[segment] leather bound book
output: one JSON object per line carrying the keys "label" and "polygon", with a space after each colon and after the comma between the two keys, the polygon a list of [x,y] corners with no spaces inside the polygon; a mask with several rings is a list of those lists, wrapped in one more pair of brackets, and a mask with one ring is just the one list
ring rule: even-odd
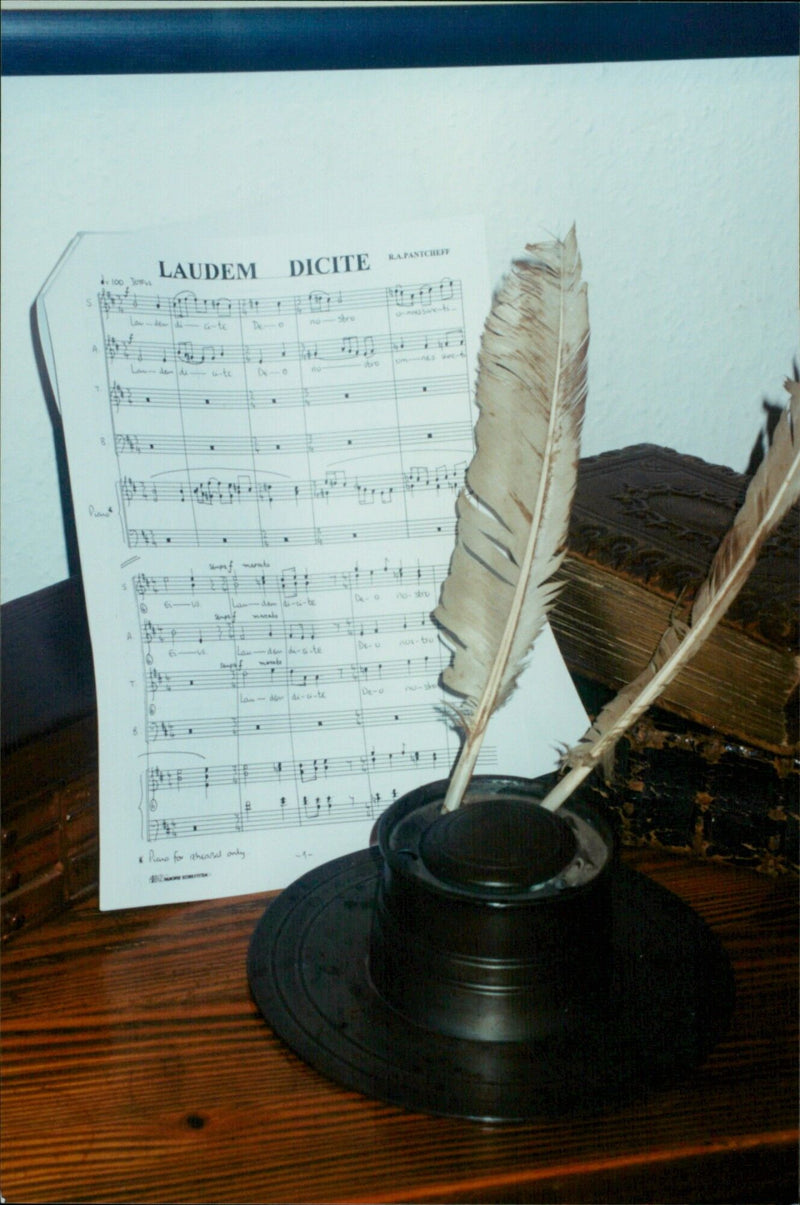
{"label": "leather bound book", "polygon": [[[581,460],[567,556],[560,575],[565,584],[550,620],[570,671],[614,691],[633,679],[646,665],[671,618],[685,618],[718,544],[732,523],[749,480],[733,470],[647,443]],[[773,753],[787,756],[798,751],[798,566],[800,562],[800,508],[795,507],[767,542],[745,586],[709,640],[659,700],[658,708]]]}
{"label": "leather bound book", "polygon": [[[598,768],[585,787],[614,820],[622,844],[643,845],[750,868],[774,876],[797,874],[800,866],[800,817],[796,803],[800,795],[800,763],[792,755],[781,755],[747,744],[657,708],[649,709],[617,743],[610,779],[606,782]],[[589,714],[595,716],[613,692],[576,676],[576,685]]]}

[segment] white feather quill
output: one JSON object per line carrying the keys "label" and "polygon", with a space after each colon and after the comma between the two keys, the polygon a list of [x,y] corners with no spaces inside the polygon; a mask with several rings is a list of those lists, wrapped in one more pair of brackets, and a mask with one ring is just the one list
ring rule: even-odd
{"label": "white feather quill", "polygon": [[560,806],[599,762],[607,757],[620,737],[658,697],[700,647],[742,588],[765,540],[800,497],[800,382],[785,382],[791,398],[774,431],[770,448],[750,483],[743,504],[714,557],[707,578],[696,595],[687,624],[675,624],[665,632],[648,667],[601,710],[590,730],[568,753],[565,762],[571,768],[541,803],[551,811]]}
{"label": "white feather quill", "polygon": [[586,362],[589,330],[586,292],[574,230],[562,241],[527,247],[498,289],[482,337],[476,398],[480,411],[476,429],[476,452],[457,503],[458,527],[451,565],[434,617],[453,653],[452,663],[442,675],[444,686],[465,699],[457,714],[465,737],[442,810],[458,808],[473,771],[489,718],[511,694],[528,653],[542,627],[559,588],[552,579],[563,558],[576,479],[580,436],[586,393]]}

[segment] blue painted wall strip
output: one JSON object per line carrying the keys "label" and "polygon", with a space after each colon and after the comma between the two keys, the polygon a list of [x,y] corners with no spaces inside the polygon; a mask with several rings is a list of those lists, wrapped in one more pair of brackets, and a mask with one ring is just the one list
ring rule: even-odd
{"label": "blue painted wall strip", "polygon": [[317,9],[215,9],[36,11],[6,10],[2,17],[3,75],[324,70],[648,60],[789,55],[798,54],[800,5],[796,3],[716,3],[589,3],[577,4],[413,6]]}

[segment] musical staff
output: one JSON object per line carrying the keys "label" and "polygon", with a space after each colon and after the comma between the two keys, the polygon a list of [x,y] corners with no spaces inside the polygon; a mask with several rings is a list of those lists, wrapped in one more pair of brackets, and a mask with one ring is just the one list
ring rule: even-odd
{"label": "musical staff", "polygon": [[235,529],[181,529],[129,528],[128,541],[131,548],[212,548],[216,547],[277,549],[298,548],[320,545],[356,544],[362,542],[383,542],[405,538],[421,539],[443,535],[452,536],[456,519],[452,517],[447,519],[414,519],[379,522],[371,521],[363,525],[316,525],[312,527],[282,528],[275,531],[265,528]]}
{"label": "musical staff", "polygon": [[194,814],[190,817],[148,818],[147,836],[149,841],[173,840],[190,837],[201,837],[299,827],[310,822],[317,824],[351,822],[355,820],[374,819],[380,810],[398,796],[395,790],[383,796],[379,794],[360,798],[329,795],[303,795],[299,805],[291,805],[285,796],[280,797],[275,808],[269,811],[235,811]]}
{"label": "musical staff", "polygon": [[179,340],[172,346],[162,341],[138,340],[131,334],[122,339],[109,335],[104,346],[110,363],[119,358],[140,363],[150,362],[199,365],[208,364],[253,365],[282,364],[288,361],[307,361],[343,363],[349,365],[358,360],[369,360],[391,354],[451,350],[464,347],[464,332],[461,327],[429,331],[425,330],[405,333],[376,335],[343,335],[338,338],[244,344]]}
{"label": "musical staff", "polygon": [[427,611],[413,613],[378,614],[357,617],[347,616],[338,619],[324,618],[309,620],[267,620],[239,621],[234,617],[212,623],[196,624],[177,623],[167,624],[154,624],[147,619],[142,626],[142,636],[146,644],[159,643],[202,645],[214,642],[276,640],[296,642],[395,634],[428,631],[431,617]]}
{"label": "musical staff", "polygon": [[255,501],[269,505],[285,502],[303,502],[311,499],[350,498],[360,505],[389,501],[402,491],[448,491],[454,494],[463,484],[466,462],[462,461],[449,465],[413,466],[401,474],[350,475],[343,470],[332,470],[324,478],[296,481],[259,481],[242,474],[227,480],[212,478],[201,481],[136,480],[126,476],[120,482],[121,496],[128,505],[139,502],[187,504],[193,502],[201,506],[224,506]]}
{"label": "musical staff", "polygon": [[172,410],[176,409],[199,410],[204,412],[245,410],[250,411],[341,405],[345,403],[373,404],[387,401],[415,399],[419,400],[464,392],[466,385],[466,374],[450,374],[439,378],[417,378],[395,381],[372,380],[314,387],[293,387],[282,383],[280,388],[239,390],[153,389],[123,386],[116,382],[111,386],[110,397],[116,410],[139,408]]}
{"label": "musical staff", "polygon": [[194,691],[227,690],[244,688],[277,687],[298,690],[352,681],[370,683],[387,681],[399,678],[429,678],[436,663],[430,656],[402,660],[324,665],[308,668],[302,666],[286,668],[275,666],[264,668],[245,668],[235,665],[213,670],[162,672],[152,668],[147,675],[149,691]]}
{"label": "musical staff", "polygon": [[214,595],[218,594],[244,596],[252,594],[263,596],[265,592],[277,592],[288,597],[295,597],[300,593],[315,595],[333,590],[342,591],[391,587],[436,587],[447,573],[447,564],[394,563],[386,560],[382,566],[360,567],[357,561],[352,567],[336,572],[311,572],[291,567],[277,573],[222,575],[207,574],[173,575],[155,575],[139,573],[134,578],[135,591],[141,596],[154,595],[183,596]]}
{"label": "musical staff", "polygon": [[142,455],[147,454],[180,456],[193,455],[236,455],[248,457],[266,455],[337,451],[399,449],[403,452],[423,447],[436,448],[462,444],[471,439],[472,427],[467,421],[424,425],[417,425],[399,430],[391,428],[372,430],[329,431],[312,434],[290,434],[275,438],[252,436],[231,436],[220,434],[184,438],[180,435],[138,434],[118,434],[114,442],[118,455]]}
{"label": "musical staff", "polygon": [[150,721],[147,730],[148,744],[164,741],[179,743],[189,740],[207,740],[213,738],[232,738],[274,735],[287,735],[292,731],[298,733],[315,733],[403,725],[423,724],[432,728],[436,719],[435,707],[431,704],[305,711],[295,714],[289,721],[285,714],[260,714],[245,718],[234,715],[210,717],[192,717],[166,721]]}
{"label": "musical staff", "polygon": [[305,293],[270,297],[251,297],[242,299],[208,298],[186,289],[173,296],[139,294],[129,288],[122,291],[102,289],[98,295],[98,303],[103,315],[164,315],[183,320],[194,318],[284,318],[288,315],[311,315],[346,310],[382,309],[387,305],[405,308],[440,305],[444,302],[460,303],[462,299],[461,281],[446,277],[441,280],[417,285],[397,285],[376,288],[337,290],[311,289]]}

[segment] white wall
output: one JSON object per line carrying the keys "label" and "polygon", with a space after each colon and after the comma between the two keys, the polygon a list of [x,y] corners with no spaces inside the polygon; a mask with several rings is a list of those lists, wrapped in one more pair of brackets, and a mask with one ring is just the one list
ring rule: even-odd
{"label": "white wall", "polygon": [[225,224],[278,233],[325,218],[364,222],[478,212],[487,220],[490,270],[495,278],[524,242],[563,233],[575,219],[590,293],[592,340],[585,455],[641,441],[657,442],[742,470],[760,422],[762,398],[782,399],[782,382],[797,352],[797,62],[781,59],[675,63],[249,75],[11,78],[4,83],[3,222],[2,600],[6,601],[59,580],[67,574],[51,429],[32,357],[28,307],[69,239],[79,229],[124,229],[226,213]]}

